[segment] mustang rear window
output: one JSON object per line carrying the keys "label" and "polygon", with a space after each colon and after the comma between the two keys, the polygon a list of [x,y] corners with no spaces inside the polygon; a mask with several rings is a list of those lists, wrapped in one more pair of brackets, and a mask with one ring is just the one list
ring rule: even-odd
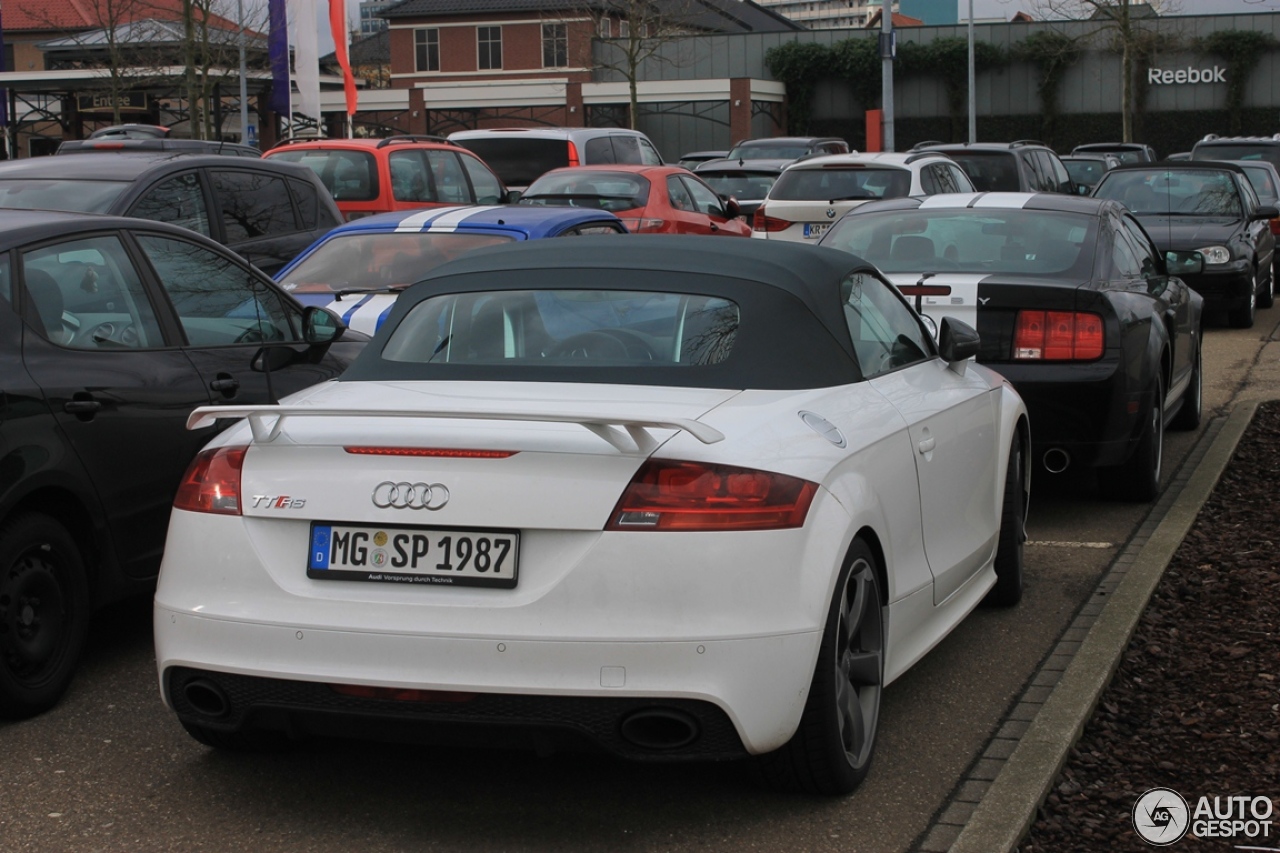
{"label": "mustang rear window", "polygon": [[417,304],[400,322],[383,348],[382,358],[387,361],[426,364],[506,365],[525,367],[711,366],[723,362],[733,349],[739,325],[739,308],[734,302],[718,296],[614,290],[547,289],[468,292],[431,297]]}

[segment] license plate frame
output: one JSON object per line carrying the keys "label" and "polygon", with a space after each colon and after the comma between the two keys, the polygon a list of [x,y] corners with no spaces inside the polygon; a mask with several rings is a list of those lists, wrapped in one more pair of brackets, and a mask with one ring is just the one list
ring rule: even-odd
{"label": "license plate frame", "polygon": [[804,223],[803,235],[805,239],[820,239],[829,229],[832,223]]}
{"label": "license plate frame", "polygon": [[[518,581],[520,531],[511,529],[447,527],[424,525],[398,525],[312,521],[308,536],[307,575],[310,579],[418,585],[443,585],[513,589]],[[342,548],[342,558],[335,568],[334,550]],[[348,537],[342,545],[338,545],[338,536]],[[356,547],[365,549],[357,558]],[[354,534],[364,537],[352,542]]]}

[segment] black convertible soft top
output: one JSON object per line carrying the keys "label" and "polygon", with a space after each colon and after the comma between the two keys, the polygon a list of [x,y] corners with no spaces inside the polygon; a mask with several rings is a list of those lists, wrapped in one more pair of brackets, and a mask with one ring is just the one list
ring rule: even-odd
{"label": "black convertible soft top", "polygon": [[[724,237],[645,235],[592,236],[516,243],[476,252],[438,267],[402,294],[375,339],[341,378],[356,380],[513,380],[587,382],[729,388],[792,389],[840,386],[861,379],[841,303],[841,285],[852,272],[869,271],[878,276],[870,262],[844,252],[809,245]],[[620,290],[694,294],[723,297],[739,305],[742,317],[732,355],[719,365],[673,367],[668,365],[581,368],[570,365],[525,366],[404,363],[383,359],[380,354],[389,335],[412,307],[437,294],[505,290],[554,290],[559,289]]]}

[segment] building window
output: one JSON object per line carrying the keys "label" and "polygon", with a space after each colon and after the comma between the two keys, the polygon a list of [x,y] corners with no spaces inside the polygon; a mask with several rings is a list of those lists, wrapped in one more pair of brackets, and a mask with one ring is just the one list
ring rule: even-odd
{"label": "building window", "polygon": [[607,17],[602,17],[599,22],[599,37],[603,39],[610,39],[613,37],[612,32],[612,20]]}
{"label": "building window", "polygon": [[543,68],[559,68],[568,66],[567,53],[567,25],[563,23],[542,24],[542,36]]}
{"label": "building window", "polygon": [[621,20],[619,23],[619,38],[626,39],[630,37],[630,26],[628,20]]}
{"label": "building window", "polygon": [[434,28],[414,29],[415,47],[415,66],[417,71],[440,71],[440,63],[439,28]]}
{"label": "building window", "polygon": [[478,69],[483,70],[497,70],[502,69],[502,50],[501,27],[493,26],[479,26],[477,30],[478,52]]}

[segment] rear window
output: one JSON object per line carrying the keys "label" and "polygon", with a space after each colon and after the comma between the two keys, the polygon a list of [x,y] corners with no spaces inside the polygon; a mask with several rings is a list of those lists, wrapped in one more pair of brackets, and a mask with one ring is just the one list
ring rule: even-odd
{"label": "rear window", "polygon": [[945,153],[965,171],[978,191],[997,191],[1016,192],[1022,190],[1018,172],[1016,159],[1011,153],[995,151],[985,152],[966,150],[947,150]]}
{"label": "rear window", "polygon": [[644,207],[648,201],[650,182],[644,176],[623,172],[608,172],[589,170],[567,170],[543,176],[534,182],[520,198],[520,204],[582,207],[612,211],[623,211]]}
{"label": "rear window", "polygon": [[809,151],[809,146],[805,144],[795,144],[791,145],[779,144],[745,144],[734,148],[726,155],[727,159],[794,159],[805,156]]}
{"label": "rear window", "polygon": [[298,293],[374,290],[413,284],[438,265],[475,249],[512,241],[509,236],[450,232],[384,233],[364,233],[355,232],[335,236],[324,243],[282,278],[285,289]]}
{"label": "rear window", "polygon": [[1242,166],[1242,168],[1260,200],[1267,202],[1275,202],[1280,195],[1280,188],[1277,187],[1271,170],[1264,166],[1260,167]]}
{"label": "rear window", "polygon": [[764,199],[778,178],[778,173],[764,173],[740,170],[729,170],[699,171],[698,176],[721,196],[735,198],[739,201]]}
{"label": "rear window", "polygon": [[1107,170],[1105,162],[1101,160],[1063,160],[1064,164],[1071,178],[1074,182],[1091,186],[1096,185],[1100,180]]}
{"label": "rear window", "polygon": [[317,175],[336,201],[372,201],[378,198],[380,192],[376,157],[367,152],[343,150],[300,150],[296,149],[272,153],[269,157],[308,166]]}
{"label": "rear window", "polygon": [[904,197],[909,193],[911,181],[910,171],[898,168],[870,167],[831,167],[818,169],[791,169],[783,172],[770,192],[770,200],[799,201],[831,201]]}
{"label": "rear window", "polygon": [[615,290],[546,289],[472,292],[431,297],[415,305],[395,329],[382,351],[383,360],[409,363],[510,365],[533,369],[569,365],[578,368],[626,366],[703,366],[721,364],[733,350],[739,324],[739,310],[736,303],[718,296]]}
{"label": "rear window", "polygon": [[1190,215],[1238,217],[1242,215],[1241,199],[1230,172],[1208,169],[1115,171],[1108,174],[1094,192],[1095,197],[1120,201],[1136,215]]}
{"label": "rear window", "polygon": [[569,166],[568,143],[565,139],[542,139],[521,134],[513,137],[490,137],[455,140],[458,144],[476,154],[509,186],[527,186],[548,170]]}
{"label": "rear window", "polygon": [[1264,144],[1238,143],[1224,144],[1197,144],[1192,151],[1192,160],[1265,160],[1280,168],[1280,142]]}
{"label": "rear window", "polygon": [[43,179],[24,179],[0,180],[0,208],[39,209],[94,213],[108,213],[116,199],[130,187],[130,182],[77,180]]}

